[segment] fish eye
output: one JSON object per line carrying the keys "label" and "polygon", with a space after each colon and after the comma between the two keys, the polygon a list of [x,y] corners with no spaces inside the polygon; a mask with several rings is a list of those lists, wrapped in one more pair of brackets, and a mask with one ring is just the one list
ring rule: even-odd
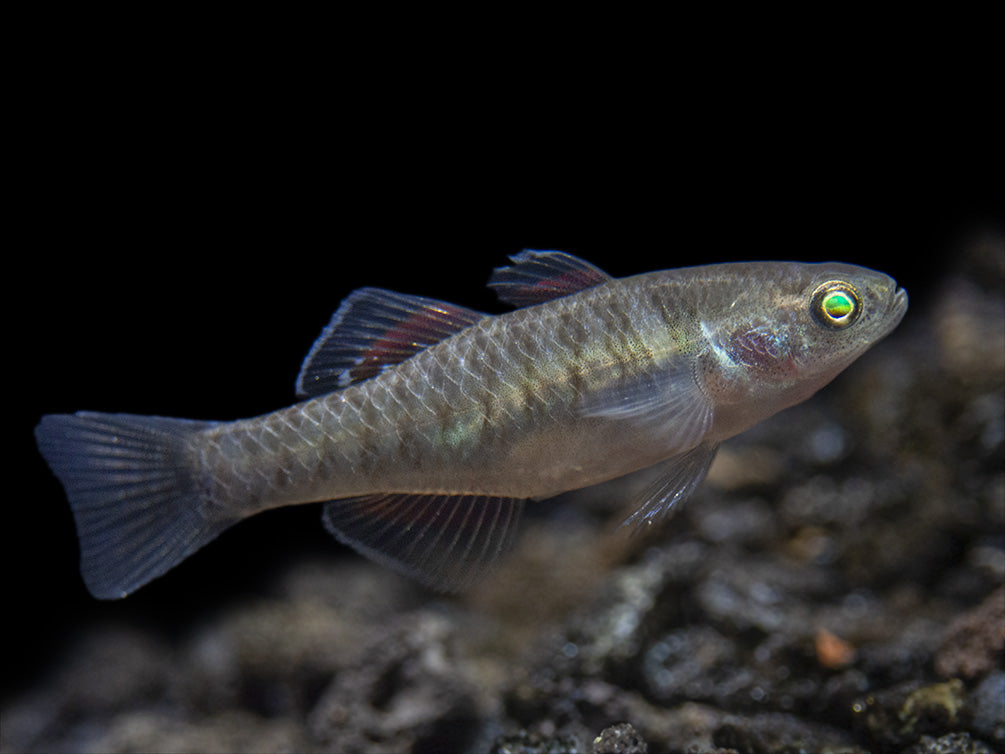
{"label": "fish eye", "polygon": [[861,301],[855,289],[847,283],[839,281],[829,281],[819,286],[814,292],[811,299],[811,311],[817,322],[831,329],[843,329],[854,323],[861,312]]}

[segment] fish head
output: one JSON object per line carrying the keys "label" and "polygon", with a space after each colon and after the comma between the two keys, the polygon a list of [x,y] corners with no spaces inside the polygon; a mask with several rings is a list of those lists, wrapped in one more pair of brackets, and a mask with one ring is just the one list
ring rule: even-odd
{"label": "fish head", "polygon": [[711,326],[705,325],[712,348],[705,381],[722,416],[716,422],[723,434],[733,434],[782,409],[807,399],[898,326],[908,307],[907,293],[890,276],[867,268],[844,264],[761,263],[745,266],[744,274],[732,281]]}

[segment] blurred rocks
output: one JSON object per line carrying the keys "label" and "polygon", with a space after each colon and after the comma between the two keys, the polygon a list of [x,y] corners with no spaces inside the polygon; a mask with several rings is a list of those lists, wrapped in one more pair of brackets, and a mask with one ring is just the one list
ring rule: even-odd
{"label": "blurred rocks", "polygon": [[47,675],[3,708],[2,751],[561,752],[975,752],[1005,751],[1005,275],[1005,248],[1000,237],[987,237],[961,255],[959,266],[928,301],[917,298],[900,329],[809,403],[790,410],[728,443],[707,482],[665,528],[644,537],[628,537],[617,528],[635,480],[532,506],[518,550],[497,575],[462,598],[439,597],[351,556],[294,564],[269,593],[205,618],[180,637],[163,637],[138,625],[91,626]]}
{"label": "blurred rocks", "polygon": [[1005,648],[1005,587],[1001,587],[991,594],[984,603],[955,620],[948,628],[935,659],[935,669],[940,675],[968,678],[981,677],[1002,665],[1002,655]]}

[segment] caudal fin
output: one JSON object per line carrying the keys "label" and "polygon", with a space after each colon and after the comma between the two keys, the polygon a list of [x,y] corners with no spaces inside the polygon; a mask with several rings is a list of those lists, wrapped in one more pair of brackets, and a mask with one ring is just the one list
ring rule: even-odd
{"label": "caudal fin", "polygon": [[186,420],[118,414],[80,413],[73,415],[45,415],[34,431],[39,449],[64,488],[74,515],[81,549],[81,573],[90,592],[99,599],[121,598],[170,569],[232,524],[235,519],[212,517],[199,483],[197,466],[192,456],[192,437],[212,424]]}

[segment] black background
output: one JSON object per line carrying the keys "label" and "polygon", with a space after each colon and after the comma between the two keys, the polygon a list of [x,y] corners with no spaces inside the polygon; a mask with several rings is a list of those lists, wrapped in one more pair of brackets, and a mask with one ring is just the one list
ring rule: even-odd
{"label": "black background", "polygon": [[8,489],[3,511],[6,693],[30,683],[88,624],[123,620],[175,633],[226,602],[268,590],[269,575],[303,551],[347,553],[324,533],[317,506],[272,511],[241,524],[167,575],[121,602],[95,602],[80,581],[73,521],[60,487],[37,454],[31,433],[41,414],[90,410],[225,420],[254,415],[290,404],[299,363],[343,297],[358,285],[373,285],[439,298],[491,312],[504,311],[484,285],[492,269],[523,248],[555,248],[582,256],[617,276],[670,267],[748,259],[838,260],[881,269],[897,278],[911,293],[912,313],[921,312],[968,238],[1002,217],[1000,147],[932,131],[918,134],[914,115],[847,113],[837,120],[824,99],[808,115],[797,93],[697,117],[676,109],[626,112],[613,130],[601,125],[602,102],[587,102],[560,118],[547,102],[482,101],[470,110],[466,91],[432,99],[398,90],[370,99],[344,96],[336,80],[329,89],[245,84],[236,96],[224,79],[173,89],[169,72],[117,77],[111,86],[92,70],[88,77],[65,71],[45,108],[27,114],[12,212],[17,229],[6,276],[8,370],[17,375],[9,393]]}

